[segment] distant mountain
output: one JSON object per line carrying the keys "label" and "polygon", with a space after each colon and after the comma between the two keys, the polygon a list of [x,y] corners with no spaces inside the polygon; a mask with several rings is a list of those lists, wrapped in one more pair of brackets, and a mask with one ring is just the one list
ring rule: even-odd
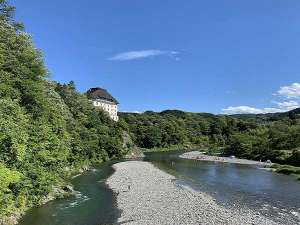
{"label": "distant mountain", "polygon": [[254,120],[259,123],[267,123],[280,120],[287,119],[300,119],[300,108],[296,108],[296,109],[290,111],[284,112],[275,113],[259,114],[238,114],[230,115],[230,117],[236,118],[244,120]]}

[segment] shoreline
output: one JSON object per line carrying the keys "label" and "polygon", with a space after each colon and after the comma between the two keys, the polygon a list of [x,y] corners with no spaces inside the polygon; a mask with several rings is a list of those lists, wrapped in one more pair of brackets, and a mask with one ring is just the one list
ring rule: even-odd
{"label": "shoreline", "polygon": [[70,173],[65,180],[65,184],[61,186],[57,186],[53,187],[51,191],[43,197],[38,205],[30,206],[23,209],[22,211],[17,209],[16,209],[14,214],[1,218],[0,219],[0,225],[19,225],[22,220],[22,219],[30,209],[32,209],[36,207],[40,207],[47,204],[48,203],[57,199],[61,199],[69,197],[76,194],[78,192],[73,189],[73,185],[69,181],[79,176],[83,175],[84,172],[89,171],[93,169],[94,168],[89,165],[83,165],[79,168],[74,168],[68,171],[70,172]]}
{"label": "shoreline", "polygon": [[209,161],[226,163],[230,163],[247,165],[251,165],[262,166],[262,167],[266,166],[270,166],[273,164],[271,163],[263,162],[252,160],[243,159],[226,157],[214,156],[206,155],[201,152],[197,151],[190,151],[192,152],[187,152],[182,154],[179,156],[180,158],[196,160],[205,161]]}
{"label": "shoreline", "polygon": [[209,195],[205,193],[195,191],[188,187],[174,184],[175,177],[160,170],[148,162],[132,161],[118,163],[113,165],[115,172],[106,181],[107,185],[113,190],[116,195],[118,208],[121,210],[121,216],[117,222],[121,224],[137,224],[141,225],[146,224],[196,224],[226,224],[230,225],[251,224],[262,224],[266,225],[273,224],[278,224],[273,221],[247,208],[233,209],[229,209],[217,204],[215,200]]}

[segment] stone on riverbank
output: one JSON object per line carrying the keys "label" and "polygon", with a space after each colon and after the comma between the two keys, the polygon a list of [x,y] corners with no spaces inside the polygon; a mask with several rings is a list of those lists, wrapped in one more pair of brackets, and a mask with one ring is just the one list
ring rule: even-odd
{"label": "stone on riverbank", "polygon": [[122,210],[121,217],[117,220],[121,224],[134,224],[141,225],[145,224],[149,225],[166,224],[226,224],[235,225],[260,224],[267,225],[276,223],[260,215],[249,209],[242,209],[238,210],[225,208],[217,204],[212,197],[204,193],[198,192],[188,188],[180,186],[174,184],[175,177],[168,174],[154,167],[151,163],[138,161],[131,161],[118,163],[113,166],[116,172],[106,181],[110,188],[116,193],[118,208]]}
{"label": "stone on riverbank", "polygon": [[188,152],[184,153],[179,156],[181,158],[198,160],[209,161],[221,162],[230,163],[243,164],[248,165],[269,166],[273,164],[271,163],[263,162],[251,160],[235,158],[236,157],[223,157],[206,155],[201,152],[197,151],[191,151],[193,152]]}

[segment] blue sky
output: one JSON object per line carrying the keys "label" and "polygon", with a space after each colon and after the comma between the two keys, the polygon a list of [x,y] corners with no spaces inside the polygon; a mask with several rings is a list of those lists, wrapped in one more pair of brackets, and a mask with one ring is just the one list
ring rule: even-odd
{"label": "blue sky", "polygon": [[148,110],[159,111],[167,109],[178,109],[195,112],[229,113],[285,111],[299,106],[300,92],[300,0],[253,0],[249,1],[233,0],[185,0],[90,0],[86,1],[56,0],[29,0],[23,1],[11,0],[10,3],[17,7],[16,18],[24,23],[36,46],[42,50],[52,79],[61,82],[75,81],[79,90],[83,92],[92,87],[98,86],[106,88],[120,101],[120,111],[143,111]]}

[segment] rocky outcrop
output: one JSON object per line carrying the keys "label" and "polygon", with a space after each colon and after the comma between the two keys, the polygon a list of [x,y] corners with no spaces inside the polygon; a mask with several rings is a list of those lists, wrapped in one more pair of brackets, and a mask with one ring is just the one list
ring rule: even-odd
{"label": "rocky outcrop", "polygon": [[76,190],[75,192],[74,189],[71,185],[64,185],[66,186],[58,187],[54,187],[51,192],[40,201],[40,203],[41,205],[46,204],[46,203],[55,199],[63,198],[66,197],[71,196],[76,194]]}
{"label": "rocky outcrop", "polygon": [[84,165],[79,169],[79,173],[84,173],[82,172],[89,171],[91,169],[88,165]]}
{"label": "rocky outcrop", "polygon": [[142,151],[134,144],[130,136],[127,132],[124,131],[122,135],[123,142],[123,146],[126,150],[127,153],[126,154],[124,158],[140,158],[144,157],[144,155]]}

